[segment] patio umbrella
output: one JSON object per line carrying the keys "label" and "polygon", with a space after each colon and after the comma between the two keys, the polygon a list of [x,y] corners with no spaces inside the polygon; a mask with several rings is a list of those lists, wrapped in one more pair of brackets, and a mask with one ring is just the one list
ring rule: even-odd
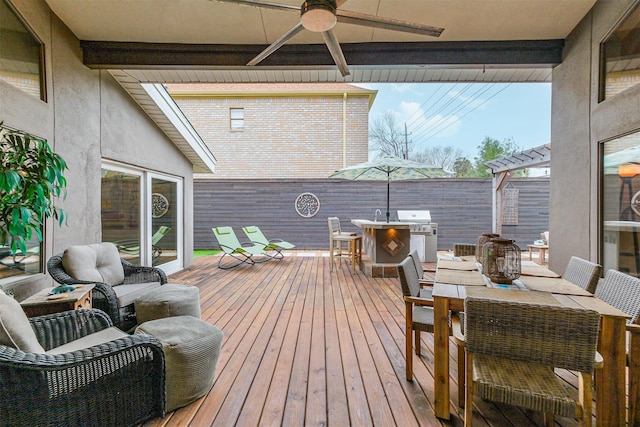
{"label": "patio umbrella", "polygon": [[339,178],[351,180],[360,180],[387,181],[387,200],[386,221],[389,222],[390,216],[389,202],[390,184],[391,181],[411,180],[449,176],[450,174],[441,168],[399,158],[395,157],[382,157],[371,161],[347,167],[339,170],[330,175],[330,178]]}

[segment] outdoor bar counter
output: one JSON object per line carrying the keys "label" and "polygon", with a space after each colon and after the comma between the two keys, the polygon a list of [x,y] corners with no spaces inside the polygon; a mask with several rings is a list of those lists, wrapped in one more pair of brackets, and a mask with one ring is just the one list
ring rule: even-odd
{"label": "outdoor bar counter", "polygon": [[394,222],[374,221],[362,219],[352,219],[351,223],[362,229],[363,241],[363,249],[368,257],[375,263],[399,263],[408,256],[410,249],[410,227],[415,224],[408,222]]}

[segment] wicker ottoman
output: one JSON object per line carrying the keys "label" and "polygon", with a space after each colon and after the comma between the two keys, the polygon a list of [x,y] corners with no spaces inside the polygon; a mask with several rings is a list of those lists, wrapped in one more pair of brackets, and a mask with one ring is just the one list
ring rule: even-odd
{"label": "wicker ottoman", "polygon": [[199,289],[194,286],[188,286],[184,285],[167,283],[159,288],[146,293],[135,300],[135,308],[138,325],[149,321],[169,317],[187,315],[195,317],[199,319],[201,315],[199,296]]}
{"label": "wicker ottoman", "polygon": [[165,360],[166,373],[165,378],[166,404],[165,411],[169,412],[186,405],[205,395],[212,388],[217,363],[220,352],[223,333],[220,329],[213,325],[191,316],[178,316],[149,321],[137,327],[134,333],[142,333],[154,336],[162,343]]}

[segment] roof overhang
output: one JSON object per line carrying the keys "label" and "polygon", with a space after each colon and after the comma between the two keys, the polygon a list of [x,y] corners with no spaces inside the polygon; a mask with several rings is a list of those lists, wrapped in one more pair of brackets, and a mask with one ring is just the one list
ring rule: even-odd
{"label": "roof overhang", "polygon": [[192,164],[194,173],[214,173],[216,161],[212,153],[205,143],[176,104],[162,84],[142,84],[136,80],[131,78],[121,70],[110,70],[113,76],[185,156]]}

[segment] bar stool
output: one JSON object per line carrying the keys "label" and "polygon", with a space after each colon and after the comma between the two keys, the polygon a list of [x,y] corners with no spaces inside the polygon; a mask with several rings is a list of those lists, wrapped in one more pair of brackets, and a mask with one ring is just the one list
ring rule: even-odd
{"label": "bar stool", "polygon": [[[358,267],[361,268],[362,258],[362,237],[350,232],[342,232],[340,225],[339,217],[328,217],[328,225],[330,233],[330,255],[331,271],[333,271],[334,262],[334,257],[347,257],[351,263],[352,273],[356,271],[356,262],[358,263]],[[343,250],[343,245],[346,241],[346,251]]]}

